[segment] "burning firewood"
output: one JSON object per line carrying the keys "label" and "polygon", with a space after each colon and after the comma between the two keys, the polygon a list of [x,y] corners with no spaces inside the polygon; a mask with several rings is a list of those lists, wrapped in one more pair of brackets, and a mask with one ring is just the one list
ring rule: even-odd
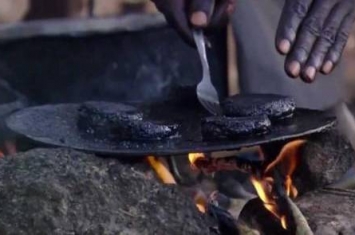
{"label": "burning firewood", "polygon": [[[251,200],[244,205],[240,207],[241,212],[235,215],[228,209],[231,205],[232,198],[228,203],[228,207],[212,204],[210,202],[206,204],[206,198],[199,200],[195,198],[195,202],[202,212],[212,215],[219,222],[220,230],[232,231],[233,233],[244,231],[242,234],[276,234],[314,235],[305,217],[297,206],[291,199],[296,197],[299,193],[294,183],[294,172],[298,173],[296,178],[297,184],[304,194],[304,188],[313,189],[307,186],[307,181],[313,181],[315,177],[320,176],[309,172],[312,168],[311,162],[320,164],[315,166],[315,170],[323,177],[327,174],[326,170],[330,167],[339,167],[342,169],[334,175],[338,176],[346,171],[345,166],[347,162],[352,161],[354,157],[349,157],[351,151],[346,147],[347,143],[333,130],[327,133],[317,134],[310,137],[307,141],[301,140],[295,140],[285,144],[279,153],[272,156],[270,152],[264,153],[260,152],[259,158],[252,159],[238,157],[238,152],[233,153],[229,152],[222,153],[229,155],[215,157],[216,154],[191,153],[188,157],[191,164],[191,169],[195,171],[199,171],[206,175],[210,175],[214,176],[221,172],[236,171],[243,172],[247,175],[251,175],[251,181],[255,188],[259,198]],[[320,182],[316,183],[316,187],[323,186],[325,181],[330,183],[335,177],[333,174],[332,179],[322,179]],[[347,152],[345,159],[338,159],[340,155],[338,150]],[[334,159],[337,159],[341,162],[340,166],[335,166]],[[247,209],[254,213],[245,216]],[[340,148],[334,150],[334,143]],[[328,156],[334,153],[334,158]],[[199,206],[198,201],[202,201]],[[329,147],[331,145],[333,149]]]}
{"label": "burning firewood", "polygon": [[270,211],[265,208],[264,203],[261,199],[257,198],[251,200],[246,204],[242,210],[238,219],[238,223],[247,225],[246,226],[254,229],[260,233],[260,235],[267,235],[271,234],[284,235],[289,235],[290,233],[289,231],[284,229],[281,225],[279,219],[276,218]]}
{"label": "burning firewood", "polygon": [[213,158],[207,157],[201,153],[189,153],[189,159],[193,168],[200,170],[206,174],[209,174],[220,171],[233,171],[238,170],[243,172],[252,173],[256,173],[260,171],[262,167],[261,164],[263,163],[260,161],[254,162],[247,159],[241,159],[237,157],[219,158]]}
{"label": "burning firewood", "polygon": [[288,235],[292,234],[297,235],[314,235],[308,224],[306,219],[294,202],[287,197],[285,197],[290,210],[290,215],[293,219],[294,227],[292,230],[287,230],[283,229],[276,218],[263,206],[263,202],[258,198],[250,200],[245,206],[241,212],[240,216],[238,220],[238,224],[242,224],[249,228],[252,228],[259,232],[257,234],[266,235],[272,234],[283,235]]}
{"label": "burning firewood", "polygon": [[221,234],[230,235],[228,234],[243,235],[260,235],[260,234],[257,230],[253,229],[246,224],[237,220],[226,210],[212,203],[209,203],[207,207],[207,213],[217,220],[218,226],[218,232]]}
{"label": "burning firewood", "polygon": [[153,168],[157,175],[161,180],[164,184],[176,184],[176,182],[172,174],[162,162],[156,158],[152,156],[150,156],[146,158],[151,167]]}
{"label": "burning firewood", "polygon": [[[281,175],[280,180],[282,180],[282,187],[284,187],[287,195],[292,197],[296,197],[298,192],[294,186],[291,178],[297,166],[298,161],[300,157],[299,155],[301,147],[305,144],[305,140],[296,140],[288,143],[282,148],[280,152],[272,162],[266,165],[266,162],[260,161],[253,162],[236,157],[222,158],[216,159],[207,157],[203,154],[193,153],[195,154],[189,154],[189,159],[193,168],[205,172],[206,174],[223,170],[233,171],[237,170],[249,173],[251,176],[251,181],[255,188],[258,195],[263,202],[266,209],[270,211],[275,217],[279,219],[284,229],[287,229],[287,219],[286,217],[288,213],[282,210],[282,204],[275,198],[274,187],[274,180],[273,176],[275,171],[280,172]],[[281,182],[276,182],[276,184],[281,183]],[[263,156],[261,159],[264,160]]]}
{"label": "burning firewood", "polygon": [[288,197],[286,197],[290,210],[292,213],[292,217],[293,215],[296,231],[296,235],[313,235],[313,233],[309,226],[309,225],[306,219],[300,210],[294,202]]}
{"label": "burning firewood", "polygon": [[208,204],[207,209],[208,214],[210,214],[213,218],[217,220],[218,224],[218,229],[221,234],[239,234],[236,221],[231,214],[227,211],[217,206],[212,204]]}

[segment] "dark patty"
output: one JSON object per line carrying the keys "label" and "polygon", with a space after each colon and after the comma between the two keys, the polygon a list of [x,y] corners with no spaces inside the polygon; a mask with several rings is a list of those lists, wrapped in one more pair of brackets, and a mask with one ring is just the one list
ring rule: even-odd
{"label": "dark patty", "polygon": [[261,116],[265,115],[269,117],[272,121],[292,117],[294,111],[296,107],[295,101],[292,98],[285,96],[270,94],[240,94],[228,98],[224,100],[221,104],[223,111],[226,116],[237,117],[244,117],[248,116],[250,117],[257,116]]}
{"label": "dark patty", "polygon": [[238,139],[242,137],[253,135],[259,135],[266,134],[269,130],[271,123],[269,119],[265,116],[253,117],[234,117],[216,116],[203,118],[201,122],[202,133],[203,139],[208,140],[219,140],[230,139],[228,140]]}
{"label": "dark patty", "polygon": [[92,101],[84,103],[79,107],[78,127],[87,134],[91,134],[97,138],[111,139],[116,140],[160,140],[177,136],[178,124],[165,124],[152,121],[143,120],[143,114],[134,107],[118,103]]}

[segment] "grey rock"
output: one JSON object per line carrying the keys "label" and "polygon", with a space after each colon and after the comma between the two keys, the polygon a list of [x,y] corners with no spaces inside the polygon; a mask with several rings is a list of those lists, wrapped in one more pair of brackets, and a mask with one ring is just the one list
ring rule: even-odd
{"label": "grey rock", "polygon": [[355,235],[355,216],[353,212],[353,209],[355,205],[355,191],[349,190],[327,189],[325,190],[319,190],[308,193],[296,200],[296,203],[306,218],[315,235]]}
{"label": "grey rock", "polygon": [[308,138],[306,143],[300,154],[301,157],[298,166],[294,175],[295,184],[300,193],[307,192],[327,186],[339,180],[351,167],[355,161],[355,153],[348,141],[334,128],[332,130],[314,135]]}
{"label": "grey rock", "polygon": [[199,213],[193,202],[176,187],[163,185],[152,179],[148,179],[143,172],[131,165],[123,164],[116,159],[104,158],[67,149],[37,149],[15,155],[0,159],[0,234],[15,235],[30,234],[34,235],[47,234],[59,235],[80,234],[128,234],[133,235],[140,234],[209,234],[209,221],[204,215]]}

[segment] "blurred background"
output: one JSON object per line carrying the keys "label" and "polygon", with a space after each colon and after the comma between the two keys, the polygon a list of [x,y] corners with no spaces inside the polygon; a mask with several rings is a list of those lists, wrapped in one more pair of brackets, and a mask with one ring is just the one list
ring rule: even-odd
{"label": "blurred background", "polygon": [[49,1],[45,0],[0,0],[0,20],[2,23],[40,19],[59,18],[76,18],[93,16],[98,17],[106,17],[136,12],[154,13],[157,12],[154,4],[147,0],[53,0]]}
{"label": "blurred background", "polygon": [[[18,22],[48,19],[69,18],[73,19],[88,18],[103,18],[119,16],[131,14],[159,14],[153,3],[148,0],[49,0],[0,0],[0,23],[5,24],[12,24]],[[345,69],[345,73],[347,81],[348,97],[353,98],[353,89],[355,92],[355,68],[353,65],[355,61],[355,29],[353,32],[348,42],[343,59],[346,65]],[[228,58],[228,75],[237,78],[236,58]],[[232,40],[228,39],[227,51],[235,51],[235,46]],[[238,88],[234,87],[234,92]],[[231,85],[237,86],[235,83]],[[235,53],[228,53],[231,55]]]}

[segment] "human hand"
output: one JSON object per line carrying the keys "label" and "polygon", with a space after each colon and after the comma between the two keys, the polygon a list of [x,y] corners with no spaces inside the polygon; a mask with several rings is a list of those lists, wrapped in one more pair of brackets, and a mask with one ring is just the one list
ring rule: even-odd
{"label": "human hand", "polygon": [[355,0],[285,0],[285,4],[283,10],[279,23],[276,36],[276,47],[280,53],[286,55],[285,68],[286,73],[291,77],[295,78],[300,77],[306,82],[313,82],[318,72],[329,75],[339,61],[351,30],[355,17]]}
{"label": "human hand", "polygon": [[194,45],[192,33],[190,28],[202,28],[207,30],[224,25],[228,22],[228,16],[233,12],[235,4],[235,0],[152,0],[156,5],[159,11],[163,13],[169,24],[173,26],[182,37],[185,41],[191,45]]}

